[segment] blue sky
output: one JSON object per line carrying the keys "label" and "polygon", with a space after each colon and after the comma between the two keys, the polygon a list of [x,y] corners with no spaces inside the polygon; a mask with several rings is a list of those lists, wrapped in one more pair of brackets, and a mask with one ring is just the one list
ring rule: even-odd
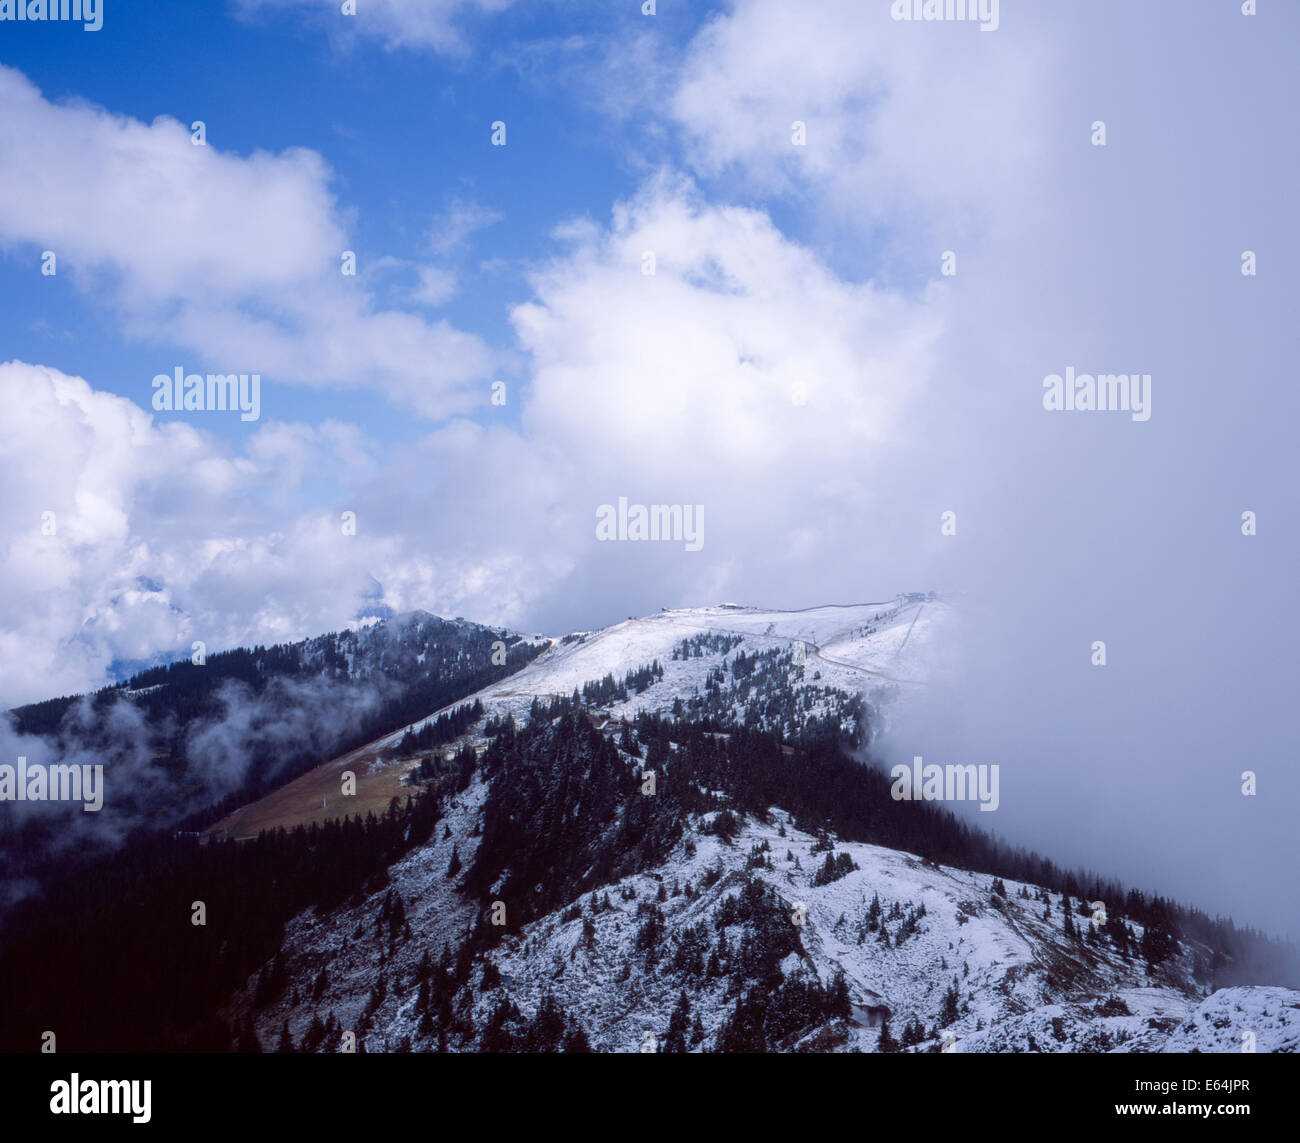
{"label": "blue sky", "polygon": [[[402,305],[401,292],[415,280],[411,257],[458,206],[481,209],[485,222],[438,263],[458,275],[458,290],[432,310],[508,354],[515,346],[507,311],[529,295],[526,271],[555,252],[552,228],[578,215],[604,220],[613,203],[634,193],[647,171],[682,160],[681,142],[651,117],[609,113],[593,73],[604,68],[612,45],[646,35],[659,55],[679,52],[724,6],[664,3],[650,22],[635,3],[516,4],[501,12],[479,13],[472,4],[453,12],[467,43],[446,53],[359,33],[366,11],[349,20],[331,2],[265,9],[212,1],[186,6],[184,18],[163,17],[149,5],[109,5],[102,30],[87,34],[74,24],[8,24],[0,60],[27,76],[53,102],[84,100],[148,124],[160,116],[206,123],[210,145],[238,156],[306,147],[321,155],[331,170],[329,188],[348,217],[347,239],[377,300]],[[11,271],[0,281],[6,343],[20,359],[48,361],[80,376],[95,372],[101,388],[140,402],[141,381],[186,359],[166,338],[122,338],[112,318],[64,280],[33,294],[25,274],[34,253],[30,244],[3,250]],[[411,441],[422,429],[396,409],[358,400],[356,392],[280,394],[279,416],[310,420],[344,416],[385,444]],[[817,222],[786,195],[733,187],[732,200],[766,209],[794,237],[815,235]],[[825,243],[820,252],[851,275],[913,274],[908,267],[882,265],[873,252]],[[490,146],[490,124],[500,119],[508,124],[508,147]],[[521,382],[520,362],[508,355],[494,375]],[[633,48],[624,66],[633,70],[660,66]],[[238,435],[238,427],[216,422],[210,431]],[[274,372],[262,375],[268,390],[278,382]]]}
{"label": "blue sky", "polygon": [[[468,202],[497,217],[446,259],[464,278],[461,290],[438,309],[457,325],[503,347],[512,341],[506,310],[527,296],[524,267],[551,252],[550,230],[576,213],[604,217],[613,201],[633,191],[644,154],[634,154],[623,131],[582,99],[576,87],[527,53],[562,59],[590,56],[592,36],[606,39],[643,17],[634,5],[518,5],[504,14],[458,13],[467,33],[483,45],[480,50],[446,54],[372,40],[355,32],[334,5],[242,13],[220,0],[185,5],[183,16],[148,5],[109,4],[103,29],[89,34],[76,25],[12,24],[4,27],[3,62],[27,75],[52,100],[84,99],[147,123],[160,116],[207,123],[210,145],[240,155],[307,146],[325,158],[333,173],[331,188],[354,217],[348,233],[363,273],[374,273],[378,294],[413,279],[410,269],[373,270],[380,257],[407,258],[449,209]],[[113,322],[62,282],[36,295],[22,270],[31,248],[6,250],[10,271],[0,280],[9,352],[27,360],[56,360],[71,373],[97,373],[103,388],[139,401],[141,377],[152,378],[164,345],[139,345],[115,336]],[[409,440],[419,429],[398,413],[339,395],[294,393],[293,416],[310,419],[342,415],[359,420],[383,442]],[[683,38],[711,9],[667,4],[655,32],[669,41]],[[498,119],[508,123],[508,146],[490,146],[490,124]]]}
{"label": "blue sky", "polygon": [[[718,600],[798,608],[937,588],[967,602],[936,704],[893,726],[891,756],[1003,765],[1002,829],[1069,862],[1115,853],[1116,872],[1258,920],[1275,915],[1282,871],[1296,868],[1297,732],[1288,711],[1296,604],[1296,303],[1296,6],[1209,0],[1001,4],[999,25],[894,22],[886,0],[735,0],[709,5],[660,0],[652,17],[631,0],[362,0],[355,18],[316,0],[248,0],[167,7],[107,3],[103,30],[0,22],[0,490],[7,511],[0,577],[0,698],[10,704],[102,685],[116,663],[314,634],[348,624],[381,587],[383,604],[556,633]],[[262,417],[152,411],[150,379],[174,368],[262,375]],[[600,543],[593,530],[598,508],[629,501],[704,506],[704,547]],[[1043,379],[1065,371],[1151,375],[1152,417],[1046,412]],[[1249,763],[1267,772],[1258,801],[1234,793]],[[1105,672],[1089,669],[1087,649],[1100,638],[1112,649]],[[340,275],[342,250],[358,252],[358,277]],[[193,120],[206,122],[208,147],[190,145]],[[58,253],[58,275],[40,275],[44,249]],[[490,145],[493,121],[507,123],[507,146]]]}

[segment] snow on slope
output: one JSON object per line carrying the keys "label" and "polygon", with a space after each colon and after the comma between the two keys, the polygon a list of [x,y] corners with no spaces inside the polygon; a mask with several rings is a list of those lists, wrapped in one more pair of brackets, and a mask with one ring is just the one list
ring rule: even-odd
{"label": "snow on slope", "polygon": [[1220,990],[1199,1004],[1179,1029],[1166,1038],[1160,1050],[1170,1053],[1195,1052],[1239,1052],[1247,1050],[1243,1040],[1247,1033],[1253,1035],[1253,1049],[1258,1052],[1300,1052],[1300,991],[1278,987],[1238,987]]}
{"label": "snow on slope", "polygon": [[[564,923],[552,915],[494,954],[500,970],[513,978],[512,996],[524,1011],[532,1011],[549,988],[565,1008],[599,1030],[592,1045],[607,1051],[634,1051],[644,1028],[663,1033],[681,984],[671,976],[635,972],[627,983],[617,981],[617,966],[631,958],[638,903],[654,899],[661,881],[697,884],[708,870],[721,866],[725,875],[695,902],[672,896],[662,907],[668,920],[665,948],[685,927],[704,921],[711,930],[720,900],[738,891],[752,846],[768,843],[775,869],[750,872],[776,890],[791,910],[804,903],[803,961],[788,970],[810,972],[828,986],[838,968],[845,971],[857,1017],[819,1047],[847,1051],[876,1051],[880,1032],[865,1015],[882,1005],[890,1011],[895,1038],[913,1014],[929,1029],[939,1021],[946,987],[956,979],[962,999],[963,1013],[949,1029],[952,1051],[1105,1051],[1150,1030],[1148,1020],[1185,1020],[1196,1002],[1170,985],[1149,987],[1143,968],[1114,954],[1083,948],[1065,937],[1057,894],[1048,920],[1041,920],[1041,903],[1018,898],[1020,883],[1006,881],[1007,898],[994,897],[991,877],[925,863],[915,855],[866,844],[836,843],[836,853],[848,853],[859,869],[826,886],[811,883],[824,856],[812,851],[816,839],[794,828],[789,815],[773,809],[771,825],[751,821],[730,846],[707,834],[694,836],[695,855],[679,854],[659,872],[627,879],[607,892],[614,909],[595,915],[596,939],[584,947],[581,920]],[[904,912],[925,905],[918,933],[889,948],[860,925],[875,894],[887,913],[896,902]],[[699,1011],[708,1037],[717,1032],[734,1003],[720,982]],[[1130,1009],[1130,1016],[1102,1017],[1096,1011],[1096,997],[1114,994]],[[625,903],[619,891],[626,883],[637,895]],[[1229,1026],[1246,1027],[1254,1007]],[[1300,994],[1277,988],[1272,991],[1300,1002]]]}
{"label": "snow on slope", "polygon": [[[787,976],[807,973],[827,985],[841,968],[849,985],[854,1017],[820,1028],[792,1050],[874,1052],[879,1043],[878,1017],[887,1009],[895,1039],[914,1015],[931,1034],[942,1019],[944,992],[955,980],[961,1003],[958,1020],[914,1049],[963,1052],[1240,1051],[1244,1034],[1254,1034],[1258,1051],[1300,1051],[1300,992],[1283,988],[1230,988],[1204,998],[1184,985],[1179,965],[1151,978],[1139,957],[1129,962],[1109,949],[1084,946],[1064,936],[1059,895],[1053,894],[1047,920],[1036,888],[1007,880],[1002,898],[989,876],[927,863],[911,854],[866,844],[835,842],[859,868],[826,886],[811,884],[824,856],[784,812],[773,810],[767,823],[749,819],[731,844],[709,834],[707,814],[662,866],[610,884],[507,938],[487,955],[501,974],[501,984],[484,988],[476,971],[471,1025],[482,1029],[499,1000],[508,998],[529,1018],[548,994],[587,1028],[596,1051],[640,1052],[647,1030],[662,1039],[684,983],[709,1046],[735,1006],[726,979],[687,982],[667,964],[679,938],[697,924],[713,935],[720,907],[752,877],[773,888],[792,914],[800,902],[807,909],[798,951],[782,964]],[[472,860],[485,788],[477,781],[453,803],[435,838],[391,868],[391,890],[402,897],[414,937],[382,954],[374,923],[386,890],[321,919],[304,912],[285,931],[302,1002],[281,1001],[257,1015],[262,1042],[272,1044],[284,1019],[299,1040],[313,1016],[333,1011],[346,1029],[358,1026],[374,981],[384,972],[390,989],[365,1037],[367,1051],[392,1050],[417,1032],[413,978],[416,962],[427,950],[435,959],[445,940],[454,948],[475,914],[446,875],[454,847],[466,864]],[[635,948],[642,906],[657,901],[665,920],[659,966],[647,969]],[[899,920],[886,920],[896,939],[887,945],[862,924],[874,895],[886,913],[925,910],[915,933],[898,941]],[[309,1001],[309,981],[324,966],[330,985],[318,1002]],[[747,868],[753,847],[767,845],[773,868]],[[726,932],[734,949],[739,928]]]}
{"label": "snow on slope", "polygon": [[[631,717],[641,710],[660,712],[704,689],[709,672],[739,652],[790,651],[802,642],[806,659],[805,681],[855,694],[880,695],[892,689],[921,687],[954,613],[950,604],[931,595],[916,593],[881,602],[784,611],[726,604],[692,609],[665,609],[654,615],[629,619],[600,630],[552,640],[552,646],[527,667],[464,701],[481,700],[490,715],[524,717],[534,697],[567,697],[586,684],[612,674],[619,682],[627,672],[658,661],[664,668],[664,679],[648,690],[610,708],[612,714]],[[673,647],[700,634],[735,635],[744,640],[729,653],[673,661]],[[378,743],[380,749],[392,748],[405,732],[405,728]]]}
{"label": "snow on slope", "polygon": [[[597,1050],[640,1051],[647,1030],[662,1038],[684,985],[709,1047],[735,1008],[737,994],[725,978],[703,982],[644,964],[635,946],[645,907],[654,902],[664,915],[664,956],[697,924],[713,934],[720,909],[752,878],[773,888],[787,909],[807,908],[797,951],[782,964],[786,976],[810,975],[825,985],[843,970],[854,1017],[821,1026],[793,1050],[877,1051],[879,1015],[888,1011],[895,1039],[914,1017],[931,1037],[916,1047],[962,1052],[1239,1051],[1248,1032],[1260,1051],[1300,1051],[1300,992],[1279,988],[1231,988],[1205,998],[1191,983],[1191,959],[1208,951],[1186,943],[1177,961],[1150,975],[1143,961],[1065,937],[1060,896],[1007,880],[1005,897],[994,892],[992,877],[926,862],[909,853],[835,840],[834,853],[848,854],[857,869],[824,886],[812,882],[825,857],[784,811],[773,807],[766,822],[748,818],[730,845],[712,834],[705,814],[662,865],[616,881],[529,925],[485,954],[502,975],[500,985],[484,986],[477,966],[465,1028],[484,1028],[502,997],[531,1017],[549,994],[586,1028]],[[919,686],[952,614],[940,599],[912,596],[882,603],[781,612],[730,605],[667,612],[558,641],[525,669],[479,693],[489,714],[513,713],[522,722],[534,697],[563,696],[609,674],[616,678],[658,659],[665,678],[610,710],[615,715],[662,709],[703,689],[708,675],[731,657],[806,644],[808,658],[802,680],[792,671],[791,686],[832,686],[875,696]],[[468,868],[478,845],[486,787],[478,777],[452,803],[432,840],[391,868],[391,889],[403,899],[414,938],[384,949],[374,925],[386,890],[320,919],[304,912],[285,931],[301,1003],[282,1000],[256,1016],[263,1043],[273,1043],[283,1019],[298,1040],[314,1016],[333,1011],[345,1027],[358,1027],[381,971],[390,991],[364,1035],[368,1050],[393,1050],[409,1038],[419,1042],[412,973],[420,956],[459,945],[478,913],[448,874],[453,852]],[[675,661],[673,647],[699,634],[739,636],[739,645]],[[865,920],[875,895],[886,912],[888,943]],[[959,991],[959,1016],[940,1032],[948,987]],[[321,968],[328,968],[329,989],[313,1004],[308,986]],[[897,939],[907,916],[916,916],[915,930]]]}

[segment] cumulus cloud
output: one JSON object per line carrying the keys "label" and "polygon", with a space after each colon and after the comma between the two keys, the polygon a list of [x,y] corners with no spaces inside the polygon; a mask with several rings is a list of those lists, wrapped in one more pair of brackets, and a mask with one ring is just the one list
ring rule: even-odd
{"label": "cumulus cloud", "polygon": [[[344,276],[342,254],[351,248],[344,213],[330,191],[331,172],[318,154],[304,149],[242,157],[222,150],[216,137],[196,147],[186,126],[162,116],[150,125],[79,102],[51,103],[21,73],[0,66],[0,156],[0,242],[31,248],[33,274],[38,273],[40,251],[48,249],[89,298],[112,307],[128,335],[191,349],[220,372],[255,373],[289,383],[375,388],[392,400],[436,419],[467,410],[482,399],[481,381],[492,372],[495,356],[476,335],[402,311],[378,309],[364,285],[367,252],[357,250],[358,276]],[[446,284],[430,280],[421,286],[424,302],[447,297]],[[143,396],[151,379],[141,378]]]}
{"label": "cumulus cloud", "polygon": [[[388,606],[501,622],[522,618],[541,587],[568,571],[571,555],[563,546],[545,554],[554,504],[563,497],[540,457],[523,448],[516,433],[460,421],[380,460],[378,448],[349,425],[264,422],[237,449],[183,422],[157,422],[133,403],[48,367],[12,362],[0,365],[0,489],[6,508],[0,551],[0,699],[5,706],[92,689],[112,680],[116,665],[190,653],[191,642],[202,641],[208,650],[297,639],[345,626],[373,600],[376,581]],[[501,482],[479,479],[495,467]]]}
{"label": "cumulus cloud", "polygon": [[[856,0],[820,0],[794,10],[781,0],[746,0],[715,16],[693,39],[671,95],[668,115],[684,134],[691,161],[703,174],[743,179],[760,190],[813,202],[818,210],[830,211],[859,241],[877,237],[883,224],[902,224],[906,230],[888,237],[915,246],[942,236],[949,241],[978,227],[987,204],[1031,165],[1042,126],[1034,93],[1042,82],[1050,33],[1008,19],[995,35],[980,34],[975,24],[917,25],[891,20],[889,4],[864,4]],[[793,124],[805,125],[805,144],[793,143]]]}
{"label": "cumulus cloud", "polygon": [[[910,301],[870,283],[846,283],[808,250],[786,239],[761,210],[708,204],[688,181],[664,173],[615,210],[609,227],[581,223],[563,231],[570,249],[534,276],[535,299],[517,308],[512,318],[533,370],[521,423],[529,443],[571,470],[567,530],[587,562],[583,595],[620,591],[630,607],[658,606],[655,596],[707,591],[788,598],[791,579],[831,562],[845,534],[861,530],[891,499],[881,473],[910,402],[926,383],[940,313],[926,298]],[[707,538],[702,552],[609,550],[594,540],[594,509],[623,495],[632,502],[705,505]],[[623,559],[653,565],[654,572],[623,576]],[[845,570],[835,587],[851,593],[852,572]]]}
{"label": "cumulus cloud", "polygon": [[858,457],[887,436],[909,389],[924,379],[926,338],[933,333],[933,315],[869,284],[844,283],[805,248],[786,239],[761,210],[706,204],[689,184],[665,175],[614,211],[611,227],[572,230],[573,250],[534,277],[536,300],[515,309],[514,324],[535,365],[525,425],[533,434],[550,439],[562,434],[626,468],[699,479],[723,469],[734,482],[794,460],[818,442],[828,460]]}
{"label": "cumulus cloud", "polygon": [[[131,402],[52,369],[11,361],[0,366],[0,482],[6,507],[0,602],[0,690],[9,704],[101,685],[114,661],[147,659],[201,639],[213,648],[248,640],[265,623],[268,633],[321,622],[316,589],[331,596],[330,615],[337,614],[336,592],[351,599],[366,576],[360,560],[349,561],[347,547],[326,540],[339,526],[320,511],[297,518],[298,493],[317,478],[323,456],[347,458],[361,475],[372,462],[353,428],[332,423],[310,426],[267,423],[255,432],[239,455],[183,422],[158,423]],[[283,548],[297,544],[302,561],[291,573],[296,588],[269,605],[261,589]],[[322,562],[328,553],[329,583],[312,587],[311,561]],[[289,519],[290,539],[276,530]]]}

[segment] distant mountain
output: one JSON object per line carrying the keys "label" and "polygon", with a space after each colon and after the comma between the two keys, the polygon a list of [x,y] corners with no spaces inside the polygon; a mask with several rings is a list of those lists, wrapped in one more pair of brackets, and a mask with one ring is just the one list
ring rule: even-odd
{"label": "distant mountain", "polygon": [[48,806],[0,816],[0,852],[10,879],[41,877],[51,855],[71,844],[93,850],[137,831],[205,823],[229,807],[253,800],[347,750],[404,725],[431,709],[459,700],[519,669],[549,644],[548,640],[414,611],[380,622],[287,644],[233,649],[142,670],[125,682],[88,695],[63,697],[25,706],[9,712],[19,749],[33,763],[91,763],[104,766],[106,798],[99,815],[84,815],[78,806]]}
{"label": "distant mountain", "polygon": [[[130,700],[157,724],[172,720],[178,730],[217,712],[222,688],[231,683],[242,684],[257,696],[279,681],[317,679],[332,683],[374,685],[394,696],[402,694],[401,709],[423,712],[447,686],[462,692],[466,686],[503,673],[497,667],[516,669],[549,643],[540,637],[526,638],[510,631],[414,611],[338,632],[284,644],[233,649],[142,668],[121,683],[87,696],[71,696],[25,705],[9,712],[15,731],[25,735],[55,735],[70,707],[89,697],[102,709],[122,699]],[[493,663],[493,646],[499,641],[506,645],[506,663]]]}

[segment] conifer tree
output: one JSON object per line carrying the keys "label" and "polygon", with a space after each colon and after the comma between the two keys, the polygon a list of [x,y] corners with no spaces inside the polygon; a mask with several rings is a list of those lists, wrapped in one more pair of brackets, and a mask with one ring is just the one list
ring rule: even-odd
{"label": "conifer tree", "polygon": [[877,1050],[882,1053],[896,1053],[900,1046],[898,1042],[891,1034],[889,1016],[885,1015],[882,1020]]}
{"label": "conifer tree", "polygon": [[591,1053],[591,1046],[585,1029],[575,1022],[570,1027],[565,1036],[562,1049],[565,1054]]}
{"label": "conifer tree", "polygon": [[687,1036],[690,1018],[690,1004],[685,988],[680,991],[678,1002],[670,1018],[667,1034],[663,1043],[662,1051],[678,1053],[688,1051]]}
{"label": "conifer tree", "polygon": [[954,976],[952,985],[945,993],[940,1023],[940,1027],[946,1027],[959,1019],[960,1013],[959,1007],[960,999],[958,979]]}

